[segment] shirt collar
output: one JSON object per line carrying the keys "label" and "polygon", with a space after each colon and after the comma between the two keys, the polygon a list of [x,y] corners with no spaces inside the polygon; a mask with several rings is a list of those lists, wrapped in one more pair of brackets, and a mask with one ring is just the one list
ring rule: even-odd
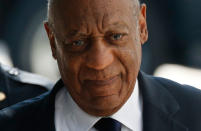
{"label": "shirt collar", "polygon": [[[83,131],[87,131],[92,128],[95,123],[102,118],[100,117],[96,117],[88,114],[81,109],[74,101],[68,92],[66,88],[62,88],[57,94],[56,96],[55,103],[55,126],[57,131],[60,131],[64,129],[68,129],[69,131],[76,130]],[[116,113],[108,117],[115,119],[120,122],[125,126],[132,130],[140,130],[137,128],[142,128],[142,101],[141,96],[139,92],[138,81],[136,81],[135,87],[133,92],[127,101]]]}
{"label": "shirt collar", "polygon": [[66,88],[62,88],[57,94],[56,96],[55,103],[55,123],[56,131],[64,131],[64,129],[66,129],[65,131],[87,131],[91,128],[92,128],[95,123],[100,119],[101,119],[100,117],[96,117],[88,114],[81,109],[74,101],[68,92]]}
{"label": "shirt collar", "polygon": [[140,131],[142,128],[142,98],[139,91],[138,80],[136,80],[136,82],[135,87],[133,92],[125,104],[114,114],[110,117],[120,122],[125,126],[130,129],[134,131]]}

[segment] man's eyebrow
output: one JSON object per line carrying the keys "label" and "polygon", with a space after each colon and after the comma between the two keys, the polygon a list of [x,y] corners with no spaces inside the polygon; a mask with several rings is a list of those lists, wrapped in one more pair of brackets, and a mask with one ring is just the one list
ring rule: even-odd
{"label": "man's eyebrow", "polygon": [[79,36],[87,36],[87,34],[78,30],[74,30],[76,29],[69,31],[67,34],[68,37]]}
{"label": "man's eyebrow", "polygon": [[112,28],[117,29],[129,29],[127,24],[126,24],[123,22],[114,22],[114,23],[107,25],[108,30],[109,29],[114,29]]}

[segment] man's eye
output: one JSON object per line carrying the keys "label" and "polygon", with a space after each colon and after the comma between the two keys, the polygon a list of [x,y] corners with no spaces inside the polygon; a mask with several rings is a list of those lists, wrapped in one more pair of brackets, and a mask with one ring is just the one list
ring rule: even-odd
{"label": "man's eye", "polygon": [[67,48],[66,49],[71,52],[80,52],[84,50],[87,45],[86,40],[85,40],[79,39],[81,40],[76,40],[71,42],[67,44]]}
{"label": "man's eye", "polygon": [[110,37],[112,37],[112,40],[119,40],[124,36],[121,34],[114,34]]}
{"label": "man's eye", "polygon": [[82,40],[76,40],[78,41],[73,41],[72,44],[74,46],[80,46],[84,45],[85,42]]}

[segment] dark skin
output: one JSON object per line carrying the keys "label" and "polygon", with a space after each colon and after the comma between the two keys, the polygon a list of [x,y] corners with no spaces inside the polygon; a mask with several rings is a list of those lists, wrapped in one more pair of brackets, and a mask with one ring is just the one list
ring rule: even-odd
{"label": "dark skin", "polygon": [[141,63],[141,47],[147,40],[148,35],[146,21],[146,5],[142,4],[141,7],[135,6],[131,0],[70,0],[66,1],[62,0],[58,0],[53,9],[50,9],[49,21],[44,24],[50,41],[53,57],[57,60],[62,79],[71,96],[81,109],[91,115],[98,116],[108,116],[117,112],[128,99],[133,91],[134,87]]}

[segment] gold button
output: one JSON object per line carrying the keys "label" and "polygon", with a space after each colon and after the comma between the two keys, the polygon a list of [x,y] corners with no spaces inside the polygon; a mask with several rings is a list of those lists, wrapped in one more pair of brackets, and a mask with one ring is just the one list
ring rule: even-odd
{"label": "gold button", "polygon": [[6,97],[5,93],[1,92],[0,93],[0,101],[2,101],[6,99]]}

